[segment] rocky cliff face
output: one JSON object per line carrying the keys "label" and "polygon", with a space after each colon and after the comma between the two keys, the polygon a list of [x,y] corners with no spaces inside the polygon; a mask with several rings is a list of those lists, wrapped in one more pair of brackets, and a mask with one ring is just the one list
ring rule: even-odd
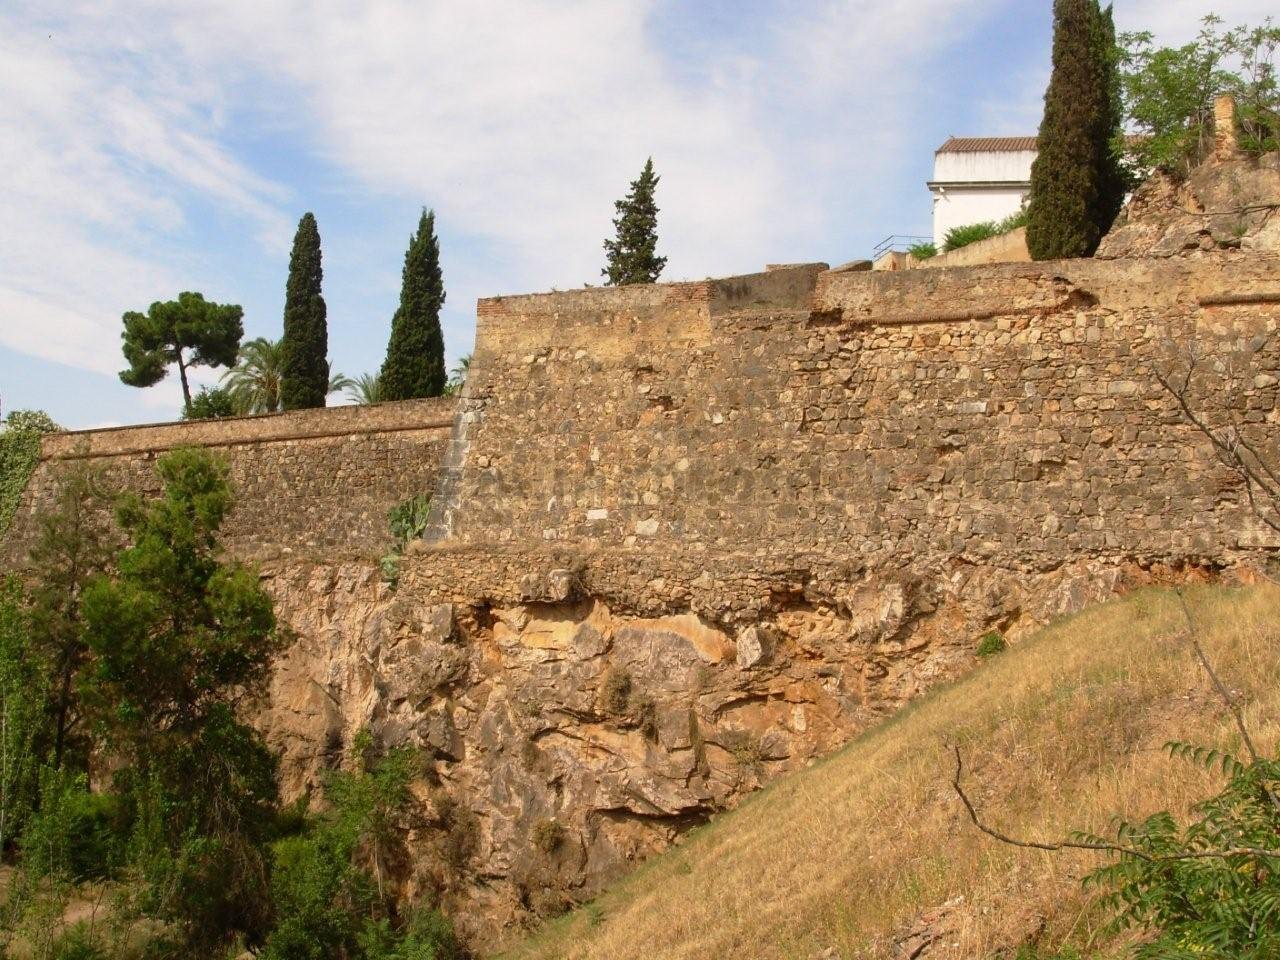
{"label": "rocky cliff face", "polygon": [[1103,240],[1095,256],[1104,259],[1139,257],[1155,258],[1274,254],[1280,253],[1280,153],[1270,153],[1258,158],[1211,159],[1197,167],[1184,182],[1162,174],[1154,176],[1137,189],[1111,232]]}
{"label": "rocky cliff face", "polygon": [[438,557],[408,557],[398,586],[384,582],[373,564],[295,565],[265,571],[281,617],[298,635],[278,669],[262,724],[283,755],[282,779],[287,796],[312,789],[363,727],[388,746],[414,745],[427,757],[420,789],[426,816],[411,841],[402,879],[409,890],[433,887],[478,942],[493,943],[505,929],[580,901],[638,861],[780,773],[807,764],[936,685],[974,666],[977,639],[989,628],[1011,633],[1100,597],[1147,572],[1078,564],[1035,576],[966,566],[842,577],[829,569],[754,572],[757,595],[765,599],[749,617],[719,621],[705,612],[719,606],[730,618],[735,602],[710,575],[695,602],[637,606],[622,595],[584,589],[590,571],[552,570],[536,600],[440,602]]}

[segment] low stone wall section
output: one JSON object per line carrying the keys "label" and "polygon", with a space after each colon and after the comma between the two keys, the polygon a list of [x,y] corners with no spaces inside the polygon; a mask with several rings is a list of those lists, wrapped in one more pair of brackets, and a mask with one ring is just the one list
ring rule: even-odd
{"label": "low stone wall section", "polygon": [[60,473],[76,464],[99,464],[111,485],[148,494],[160,491],[154,467],[157,456],[182,446],[210,449],[228,460],[236,504],[224,527],[224,541],[236,555],[257,559],[278,556],[377,556],[391,546],[387,511],[413,494],[434,492],[439,465],[448,441],[453,412],[453,400],[434,399],[364,406],[345,406],[221,420],[169,423],[51,434],[43,439],[41,461],[29,483],[0,553],[5,566],[20,566],[36,533],[36,516],[54,500]]}

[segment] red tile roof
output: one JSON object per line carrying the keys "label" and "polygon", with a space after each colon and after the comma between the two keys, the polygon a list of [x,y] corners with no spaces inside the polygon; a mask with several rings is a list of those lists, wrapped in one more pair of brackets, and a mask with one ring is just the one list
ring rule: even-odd
{"label": "red tile roof", "polygon": [[935,152],[940,153],[1003,152],[1014,152],[1033,151],[1037,149],[1037,136],[1019,136],[1017,137],[951,137]]}

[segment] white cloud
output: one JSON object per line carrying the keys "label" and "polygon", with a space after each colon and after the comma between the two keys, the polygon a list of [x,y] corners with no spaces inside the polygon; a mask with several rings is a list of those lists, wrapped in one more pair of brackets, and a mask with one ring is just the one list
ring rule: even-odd
{"label": "white cloud", "polygon": [[[908,190],[923,191],[903,174],[903,157],[919,153],[918,118],[931,107],[923,91],[947,78],[946,50],[995,15],[1018,16],[1021,0],[925,0],[889,5],[871,0],[814,0],[781,4],[766,19],[753,4],[751,42],[702,35],[675,54],[659,41],[663,19],[685,13],[667,0],[368,0],[186,0],[98,0],[67,5],[56,15],[34,2],[0,14],[0,216],[8,241],[0,246],[0,344],[111,375],[118,366],[119,313],[169,291],[209,287],[196,210],[215,208],[273,258],[287,249],[298,186],[258,170],[239,137],[247,122],[276,141],[277,156],[319,157],[372,197],[436,207],[443,227],[467,242],[444,246],[450,310],[467,312],[478,295],[596,282],[613,203],[651,154],[661,175],[662,236],[671,278],[749,271],[768,261],[814,256],[847,260],[861,249],[813,249],[818,239],[847,236],[849,223],[888,223]],[[1172,43],[1195,31],[1203,0],[1130,0],[1117,10],[1122,29],[1147,26]],[[1034,126],[1045,76],[1027,74],[1025,103],[989,105],[978,113],[996,133]],[[1260,19],[1271,1],[1225,0],[1214,6],[1229,22]],[[172,403],[171,394],[157,387],[154,403]]]}
{"label": "white cloud", "polygon": [[[673,277],[759,269],[764,260],[789,256],[842,210],[826,206],[833,189],[842,205],[862,209],[884,202],[876,177],[896,166],[892,155],[911,128],[912,86],[900,53],[908,45],[917,59],[935,52],[999,1],[983,0],[960,7],[949,0],[922,0],[880,17],[881,6],[865,0],[835,0],[794,6],[782,24],[762,23],[771,53],[767,65],[731,47],[705,43],[696,83],[653,42],[654,18],[671,14],[658,0],[547,0],[517,3],[483,0],[469,3],[265,4],[257,1],[94,4],[75,18],[94,34],[155,37],[139,56],[178,58],[200,77],[231,75],[216,98],[230,102],[250,88],[264,100],[287,101],[309,144],[372,191],[433,205],[445,223],[487,242],[503,260],[477,272],[447,262],[453,276],[487,272],[491,283],[540,288],[596,281],[613,203],[651,154],[662,176],[663,241]],[[216,177],[216,164],[199,163],[225,197],[234,178]],[[464,301],[493,290],[450,286]]]}
{"label": "white cloud", "polygon": [[17,11],[0,17],[0,220],[5,226],[5,241],[0,247],[0,343],[28,354],[111,375],[119,368],[119,328],[122,309],[143,307],[166,291],[176,293],[189,280],[199,278],[199,266],[189,249],[183,249],[187,205],[193,196],[219,204],[247,222],[264,243],[276,249],[287,244],[290,224],[276,206],[286,191],[260,177],[234,158],[209,128],[210,107],[179,79],[154,68],[151,57],[122,55],[126,42],[89,30],[67,34],[30,28],[37,15]]}
{"label": "white cloud", "polygon": [[1117,3],[1115,11],[1117,29],[1122,32],[1135,31],[1148,31],[1154,34],[1155,41],[1162,46],[1172,46],[1184,43],[1193,38],[1198,31],[1202,20],[1208,14],[1213,13],[1224,19],[1224,25],[1228,27],[1244,24],[1257,25],[1266,17],[1276,17],[1277,11],[1274,0],[1217,0],[1211,3],[1206,0],[1129,0],[1123,3]]}

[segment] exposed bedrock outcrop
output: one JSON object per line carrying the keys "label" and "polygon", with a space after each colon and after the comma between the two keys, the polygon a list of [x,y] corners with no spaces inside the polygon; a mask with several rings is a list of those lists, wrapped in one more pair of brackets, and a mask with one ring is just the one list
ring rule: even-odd
{"label": "exposed bedrock outcrop", "polygon": [[1272,152],[1257,158],[1240,157],[1212,160],[1197,167],[1185,180],[1158,173],[1139,187],[1095,255],[1100,258],[1171,257],[1242,256],[1280,253],[1280,153]]}
{"label": "exposed bedrock outcrop", "polygon": [[[892,571],[740,562],[686,581],[692,588],[654,589],[641,603],[601,587],[604,570],[555,566],[551,555],[513,555],[491,582],[509,584],[488,601],[460,601],[438,556],[409,557],[396,588],[382,581],[375,564],[283,565],[265,573],[280,616],[298,635],[278,667],[262,725],[282,754],[282,782],[290,797],[312,788],[363,727],[388,746],[413,745],[425,753],[422,795],[463,806],[475,827],[461,872],[444,883],[449,902],[480,941],[492,939],[504,925],[584,899],[640,859],[770,779],[829,751],[937,684],[974,666],[976,639],[990,628],[1011,634],[1163,572],[1089,560],[1038,574],[956,563],[939,568]],[[436,882],[438,847],[416,843],[420,860],[408,883]],[[640,572],[653,561],[634,555],[624,565]]]}

